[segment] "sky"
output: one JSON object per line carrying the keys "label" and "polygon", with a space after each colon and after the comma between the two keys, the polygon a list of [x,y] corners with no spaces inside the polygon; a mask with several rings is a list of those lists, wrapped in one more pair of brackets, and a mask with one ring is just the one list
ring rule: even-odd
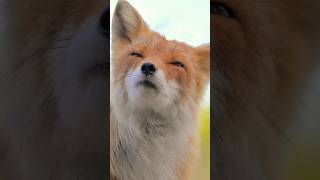
{"label": "sky", "polygon": [[[197,46],[206,43],[210,43],[210,0],[157,0],[128,0],[129,3],[134,6],[144,19],[151,29],[160,33],[168,39],[172,40],[176,40],[185,42],[193,46]],[[117,2],[117,0],[111,0],[110,2],[112,15]],[[205,97],[205,102],[209,102],[209,89],[208,87]]]}

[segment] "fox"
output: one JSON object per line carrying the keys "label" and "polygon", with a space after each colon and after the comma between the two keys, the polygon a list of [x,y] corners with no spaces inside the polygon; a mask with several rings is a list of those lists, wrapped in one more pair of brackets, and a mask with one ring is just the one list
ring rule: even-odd
{"label": "fox", "polygon": [[79,180],[108,179],[106,168],[109,168],[108,157],[109,144],[108,133],[109,90],[108,85],[110,54],[109,48],[110,36],[110,12],[108,0],[60,0],[56,1],[46,0],[0,0],[0,17],[1,21],[0,30],[0,180]]}
{"label": "fox", "polygon": [[245,0],[211,0],[211,37],[212,44],[211,70],[213,75],[211,81],[213,103],[212,107],[213,119],[212,140],[213,138],[212,167],[213,179],[220,180],[281,180],[286,179],[286,165],[284,161],[284,147],[290,146],[290,138],[287,137],[286,132],[291,126],[297,122],[298,110],[305,88],[319,63],[319,32],[320,25],[318,20],[320,16],[319,11],[320,5],[319,1],[305,0]]}
{"label": "fox", "polygon": [[199,105],[210,78],[210,44],[205,44],[194,47],[182,42],[174,40],[168,40],[162,35],[150,29],[148,25],[134,7],[126,1],[122,0],[117,2],[112,19],[111,59],[112,65],[111,75],[110,100],[111,107],[110,118],[110,180],[187,180],[192,176],[193,166],[196,161],[198,135],[197,130]]}

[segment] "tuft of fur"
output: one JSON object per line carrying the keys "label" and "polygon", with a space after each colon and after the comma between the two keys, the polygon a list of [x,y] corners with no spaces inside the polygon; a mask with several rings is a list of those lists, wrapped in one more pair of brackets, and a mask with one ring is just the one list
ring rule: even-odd
{"label": "tuft of fur", "polygon": [[[112,28],[112,68],[111,95],[111,118],[110,129],[111,149],[110,153],[111,163],[111,179],[124,180],[188,180],[190,176],[196,152],[198,107],[204,90],[209,80],[210,62],[210,49],[208,45],[194,47],[175,41],[170,41],[156,32],[151,31],[137,11],[127,1],[119,1],[114,12]],[[154,85],[152,89],[139,86],[139,81],[145,77],[141,72],[141,65],[146,62],[153,63],[157,69],[155,75],[149,78]],[[172,64],[175,60],[181,62],[185,67],[178,67]]]}
{"label": "tuft of fur", "polygon": [[315,1],[289,0],[241,0],[226,1],[221,0],[234,11],[235,18],[229,18],[213,15],[211,23],[213,38],[212,74],[214,74],[212,79],[214,124],[213,135],[213,156],[214,160],[213,167],[213,178],[220,180],[245,180],[249,179],[256,180],[278,180],[283,179],[282,168],[282,148],[286,143],[285,130],[294,120],[298,99],[313,68],[317,64],[319,45],[319,11],[320,3]]}

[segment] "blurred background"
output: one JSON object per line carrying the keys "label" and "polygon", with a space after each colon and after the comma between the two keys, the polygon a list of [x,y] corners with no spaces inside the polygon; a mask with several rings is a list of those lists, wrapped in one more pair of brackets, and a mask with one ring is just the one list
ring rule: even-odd
{"label": "blurred background", "polygon": [[[204,43],[210,43],[210,1],[208,0],[164,0],[159,1],[149,0],[144,1],[138,0],[129,0],[127,1],[135,7],[149,25],[151,29],[165,35],[167,39],[182,41],[194,46],[200,45]],[[200,136],[200,141],[199,162],[196,164],[197,168],[193,180],[210,180],[210,100],[210,90],[208,85],[201,107],[199,130]],[[111,14],[111,20],[117,0],[110,0]]]}
{"label": "blurred background", "polygon": [[320,180],[320,109],[319,111],[320,103],[320,68],[312,75],[313,78],[308,82],[306,82],[305,89],[305,95],[299,105],[299,116],[296,117],[297,123],[292,126],[286,134],[287,136],[287,141],[285,144],[286,153],[285,154],[285,167],[287,167],[286,172],[285,180]]}

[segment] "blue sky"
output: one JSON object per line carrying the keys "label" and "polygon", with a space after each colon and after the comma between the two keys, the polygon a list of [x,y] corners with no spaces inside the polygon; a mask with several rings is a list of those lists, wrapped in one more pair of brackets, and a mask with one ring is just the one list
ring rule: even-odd
{"label": "blue sky", "polygon": [[[196,46],[200,45],[204,43],[210,43],[210,0],[143,0],[128,0],[128,2],[134,6],[144,19],[151,29],[165,35],[167,39],[173,39],[185,42],[191,45]],[[110,0],[111,10],[111,16],[113,13],[117,0]],[[205,99],[209,103],[209,90],[208,88]]]}

